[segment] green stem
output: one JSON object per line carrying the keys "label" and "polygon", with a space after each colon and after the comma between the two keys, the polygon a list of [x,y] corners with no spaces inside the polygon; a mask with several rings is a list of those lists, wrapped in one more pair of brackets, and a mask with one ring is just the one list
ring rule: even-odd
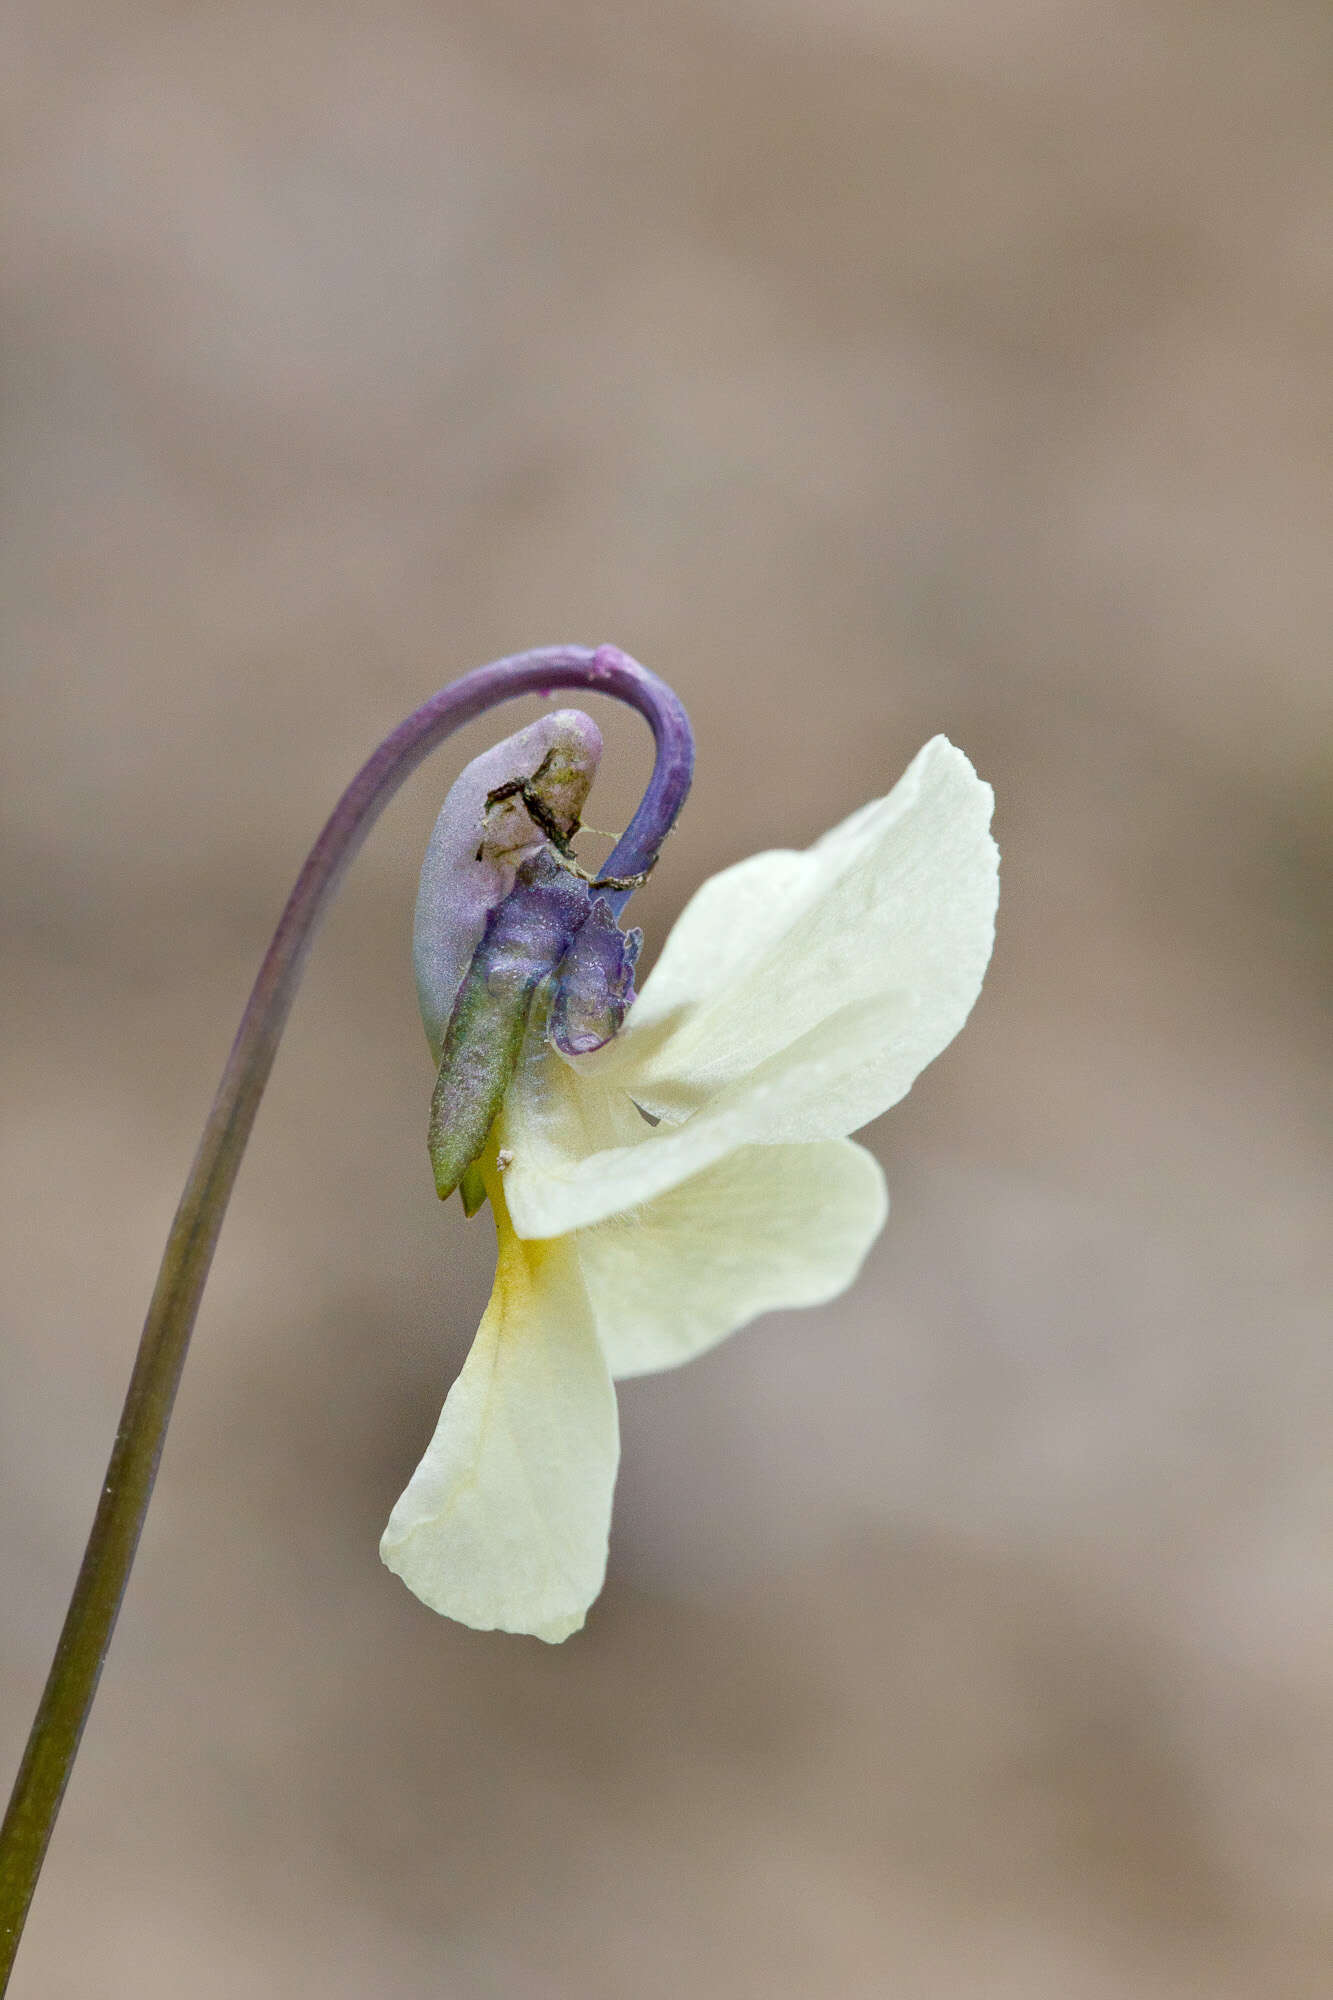
{"label": "green stem", "polygon": [[195,1318],[233,1185],[318,922],[376,818],[402,783],[445,737],[499,701],[571,687],[613,695],[644,712],[653,729],[658,753],[646,796],[608,863],[608,872],[627,877],[650,867],[689,787],[693,745],[682,707],[668,686],[616,649],[561,647],[521,654],[477,670],[436,694],[387,738],[347,788],[307,859],[258,974],[175,1216],[147,1317],[89,1541],[0,1835],[0,1994],[5,1993],[24,1924],[103,1664],[140,1536]]}

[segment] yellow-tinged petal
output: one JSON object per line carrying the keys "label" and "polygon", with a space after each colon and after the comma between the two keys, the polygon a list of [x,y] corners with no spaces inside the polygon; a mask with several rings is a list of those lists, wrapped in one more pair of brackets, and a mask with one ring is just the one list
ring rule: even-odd
{"label": "yellow-tinged petal", "polygon": [[742,1148],[640,1208],[565,1239],[577,1250],[600,1341],[614,1376],[625,1377],[675,1366],[702,1352],[765,1311],[824,1303],[850,1285],[886,1218],[888,1205],[882,1172],[871,1154],[847,1139],[822,1144]]}
{"label": "yellow-tinged petal", "polygon": [[573,1249],[567,1241],[523,1242],[516,1236],[505,1209],[503,1190],[489,1166],[486,1178],[497,1222],[498,1258],[494,1292],[465,1365],[450,1391],[431,1444],[391,1515],[381,1543],[382,1560],[431,1608],[472,1627],[528,1633],[554,1643],[579,1629],[603,1582],[619,1442],[615,1395]]}

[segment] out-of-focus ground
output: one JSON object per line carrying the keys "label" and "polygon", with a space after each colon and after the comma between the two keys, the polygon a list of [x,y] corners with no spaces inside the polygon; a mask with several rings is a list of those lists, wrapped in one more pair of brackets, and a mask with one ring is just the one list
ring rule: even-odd
{"label": "out-of-focus ground", "polygon": [[[927,734],[948,731],[995,783],[1004,870],[999,947],[963,1038],[874,1132],[896,1211],[861,1285],[830,1309],[764,1321],[686,1372],[629,1385],[610,1582],[585,1634],[558,1651],[436,1622],[377,1563],[378,1530],[430,1430],[489,1288],[491,1231],[434,1202],[422,1144],[430,1074],[406,962],[417,855],[457,755],[436,759],[377,831],[319,945],[224,1237],[145,1546],[12,1991],[21,2000],[158,1995],[483,2000],[875,2000],[1296,2000],[1328,1993],[1333,1952],[1333,1524],[1328,1002],[1333,800],[1333,14],[1299,0],[938,0],[179,6],[18,0],[0,70],[4,159],[5,1356],[0,1427],[0,1752],[16,1758],[84,1536],[164,1229],[255,963],[306,845],[348,773],[382,731],[443,680],[500,652],[553,639],[617,639],[680,687],[701,740],[696,795],[637,916],[657,938],[701,875],[765,844],[801,844],[892,781]],[[596,824],[620,824],[649,764],[642,725],[616,714]]]}

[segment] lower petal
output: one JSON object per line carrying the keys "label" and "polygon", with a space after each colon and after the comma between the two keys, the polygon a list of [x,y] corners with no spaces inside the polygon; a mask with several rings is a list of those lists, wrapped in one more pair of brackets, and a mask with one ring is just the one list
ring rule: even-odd
{"label": "lower petal", "polygon": [[623,1377],[668,1368],[688,1360],[766,1311],[823,1303],[851,1284],[888,1213],[883,1175],[872,1155],[849,1140],[819,1144],[745,1147],[636,1210],[564,1239],[576,1248],[601,1343],[613,1375]]}
{"label": "lower petal", "polygon": [[495,1188],[499,1248],[495,1289],[470,1353],[449,1394],[430,1446],[393,1511],[381,1542],[381,1558],[428,1607],[474,1628],[527,1633],[555,1643],[579,1629],[602,1584],[619,1447],[615,1395],[573,1251],[567,1239],[525,1243],[516,1237]]}

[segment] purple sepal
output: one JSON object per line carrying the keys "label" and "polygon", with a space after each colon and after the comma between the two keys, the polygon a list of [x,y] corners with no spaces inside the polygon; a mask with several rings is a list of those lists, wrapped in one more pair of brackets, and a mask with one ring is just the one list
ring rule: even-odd
{"label": "purple sepal", "polygon": [[551,1017],[551,1038],[561,1053],[572,1056],[589,1054],[609,1041],[619,1032],[635,997],[631,978],[642,944],[642,932],[636,928],[625,934],[619,930],[606,897],[598,896],[556,971],[557,989]]}
{"label": "purple sepal", "polygon": [[632,976],[642,943],[641,930],[620,933],[606,896],[594,897],[587,883],[545,846],[519,863],[511,890],[491,912],[458,990],[443,1034],[441,1058],[431,1109],[428,1145],[438,1192],[443,1199],[466,1182],[468,1170],[481,1154],[520,1057],[536,992],[549,978],[552,995],[549,1035],[562,1055],[587,1055],[617,1034],[634,997]]}
{"label": "purple sepal", "polygon": [[552,816],[567,833],[574,830],[601,753],[601,735],[591,718],[573,709],[548,714],[470,762],[452,786],[436,822],[423,864],[415,918],[414,953],[419,1002],[431,1052],[438,1065],[448,1023],[463,981],[491,917],[513,889],[521,863],[547,844],[545,833],[533,823],[520,797],[512,795],[488,809],[488,798],[522,780],[548,774],[538,785]]}

